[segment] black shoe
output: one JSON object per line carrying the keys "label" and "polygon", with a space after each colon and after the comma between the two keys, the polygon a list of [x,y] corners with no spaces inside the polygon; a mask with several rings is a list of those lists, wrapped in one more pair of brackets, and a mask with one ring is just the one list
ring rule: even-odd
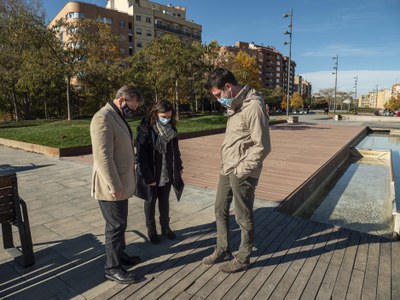
{"label": "black shoe", "polygon": [[122,254],[121,260],[122,264],[132,266],[137,264],[141,262],[141,260],[139,256],[129,256],[128,254],[124,253]]}
{"label": "black shoe", "polygon": [[133,284],[139,282],[134,273],[124,270],[126,269],[121,268],[117,268],[117,269],[106,270],[105,273],[105,278],[109,280],[114,281],[121,284]]}
{"label": "black shoe", "polygon": [[149,239],[152,244],[158,244],[160,243],[160,239],[157,233],[156,232],[154,233],[149,233],[148,236]]}
{"label": "black shoe", "polygon": [[166,230],[162,229],[162,234],[168,238],[170,240],[175,240],[176,238],[176,234],[169,228],[164,229]]}

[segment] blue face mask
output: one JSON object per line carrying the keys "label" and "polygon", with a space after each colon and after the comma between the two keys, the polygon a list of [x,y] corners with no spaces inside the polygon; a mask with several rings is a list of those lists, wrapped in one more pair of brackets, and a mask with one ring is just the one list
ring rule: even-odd
{"label": "blue face mask", "polygon": [[231,107],[231,103],[233,102],[233,98],[219,98],[218,100],[222,106],[228,109]]}
{"label": "blue face mask", "polygon": [[125,103],[124,107],[123,105],[122,108],[124,118],[130,119],[134,118],[135,112],[135,110],[130,109],[126,102]]}
{"label": "blue face mask", "polygon": [[159,120],[160,124],[165,125],[166,125],[170,122],[171,118],[167,118],[159,117]]}

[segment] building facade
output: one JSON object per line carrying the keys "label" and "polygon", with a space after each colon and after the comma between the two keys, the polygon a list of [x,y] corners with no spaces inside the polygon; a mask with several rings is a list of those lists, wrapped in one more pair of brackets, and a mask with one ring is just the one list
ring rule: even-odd
{"label": "building facade", "polygon": [[[113,34],[119,35],[124,38],[120,45],[120,51],[124,56],[132,55],[153,40],[161,37],[166,34],[171,34],[177,36],[184,42],[201,41],[202,26],[186,19],[186,8],[179,6],[175,7],[158,4],[147,0],[108,0],[106,7],[100,7],[93,4],[78,2],[68,2],[50,23],[49,27],[53,27],[57,20],[64,18],[72,21],[85,18],[96,19],[111,26]],[[60,38],[63,38],[62,33],[60,33]]]}
{"label": "building facade", "polygon": [[303,99],[304,100],[311,99],[312,95],[312,86],[310,82],[306,80],[301,76],[299,75],[295,75],[294,78],[294,91],[299,93],[299,94]]}
{"label": "building facade", "polygon": [[[263,87],[271,89],[282,88],[287,94],[288,82],[288,57],[284,56],[276,49],[270,46],[262,46],[251,43],[241,42],[235,42],[235,46],[227,46],[221,47],[220,54],[223,59],[229,52],[235,55],[240,51],[246,52],[251,56],[255,58],[258,64],[259,77]],[[292,94],[294,90],[294,80],[296,63],[292,60],[291,63],[290,90],[290,94]]]}

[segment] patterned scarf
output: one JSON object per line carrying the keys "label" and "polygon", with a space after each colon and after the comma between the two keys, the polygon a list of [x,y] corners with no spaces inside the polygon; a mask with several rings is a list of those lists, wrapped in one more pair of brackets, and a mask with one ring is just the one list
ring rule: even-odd
{"label": "patterned scarf", "polygon": [[166,145],[167,145],[169,141],[176,137],[176,131],[171,128],[173,127],[169,124],[165,125],[162,125],[157,121],[155,125],[154,129],[158,136],[155,147],[158,152],[162,154],[167,152]]}

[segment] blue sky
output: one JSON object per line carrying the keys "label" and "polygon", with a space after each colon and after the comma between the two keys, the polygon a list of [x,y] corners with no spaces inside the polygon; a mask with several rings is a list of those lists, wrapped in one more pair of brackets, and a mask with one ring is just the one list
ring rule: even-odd
{"label": "blue sky", "polygon": [[[312,83],[314,93],[322,88],[334,88],[334,78],[332,74],[334,63],[333,57],[339,54],[338,89],[344,91],[354,91],[354,76],[358,76],[358,90],[360,95],[375,90],[377,84],[380,88],[390,88],[393,83],[400,82],[400,41],[399,37],[400,23],[400,0],[264,0],[249,0],[245,1],[233,0],[201,0],[152,0],[164,4],[180,5],[187,8],[187,18],[195,21],[203,26],[202,39],[206,44],[215,39],[222,45],[233,45],[237,41],[253,42],[257,44],[271,45],[287,57],[289,50],[283,43],[288,38],[283,34],[289,23],[289,19],[281,17],[293,8],[293,34],[292,59],[297,63],[296,74],[301,75]],[[69,0],[42,0],[50,21]],[[107,0],[88,0],[83,2],[93,3],[105,7]]]}

